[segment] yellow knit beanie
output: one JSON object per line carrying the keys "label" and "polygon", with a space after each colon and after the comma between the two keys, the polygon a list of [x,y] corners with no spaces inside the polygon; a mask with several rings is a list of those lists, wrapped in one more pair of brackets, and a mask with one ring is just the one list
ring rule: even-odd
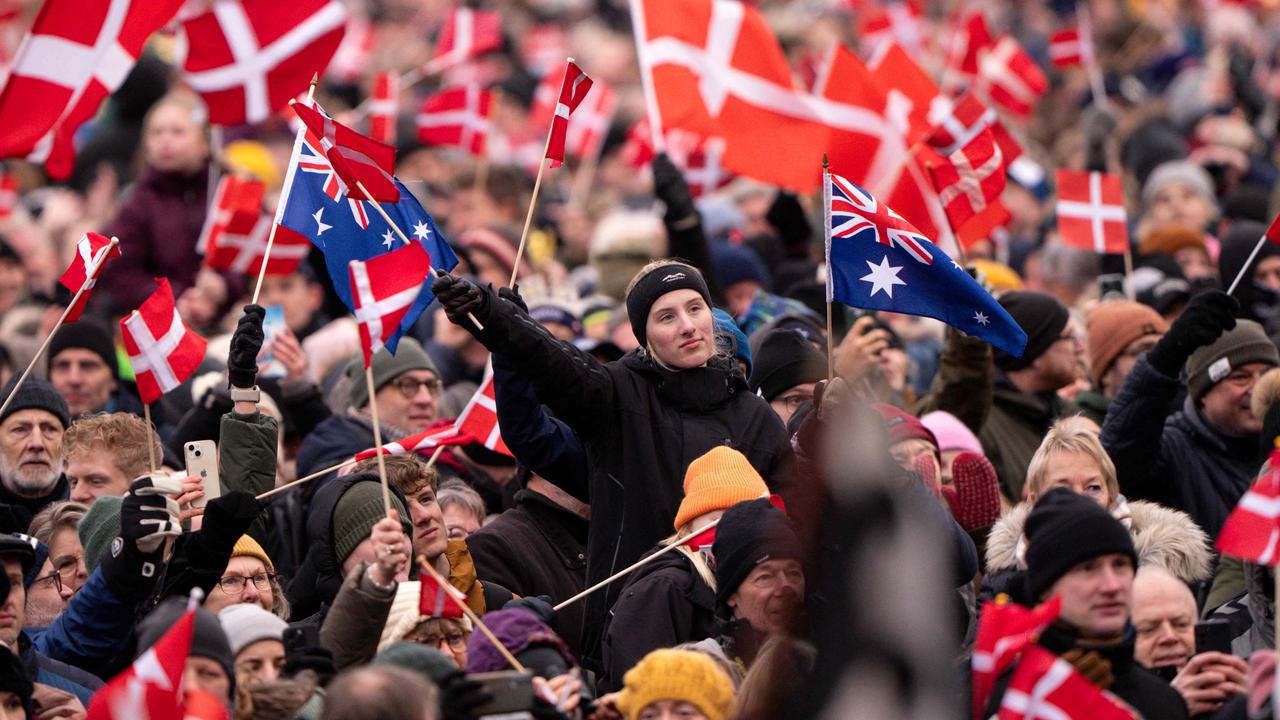
{"label": "yellow knit beanie", "polygon": [[231,557],[245,556],[259,559],[264,565],[267,571],[273,573],[275,572],[274,566],[271,560],[259,543],[251,537],[247,535],[242,535],[237,541],[233,549]]}
{"label": "yellow knit beanie", "polygon": [[648,654],[624,676],[624,688],[616,703],[627,720],[635,720],[646,707],[657,701],[670,700],[687,702],[695,706],[710,720],[725,720],[731,714],[734,697],[731,681],[712,659],[698,652],[686,650],[660,649]]}
{"label": "yellow knit beanie", "polygon": [[674,523],[677,530],[690,521],[708,512],[727,509],[737,503],[762,497],[768,494],[768,490],[762,478],[742,453],[727,446],[717,446],[689,464],[684,481],[684,497],[679,507]]}

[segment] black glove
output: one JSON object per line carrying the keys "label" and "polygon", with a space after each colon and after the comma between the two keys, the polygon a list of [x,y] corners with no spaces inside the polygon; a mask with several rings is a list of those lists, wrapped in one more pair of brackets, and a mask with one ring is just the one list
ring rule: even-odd
{"label": "black glove", "polygon": [[252,494],[244,491],[232,491],[210,501],[206,504],[200,530],[190,535],[186,547],[189,562],[195,568],[223,570],[239,538],[244,535],[261,511],[261,505]]}
{"label": "black glove", "polygon": [[519,292],[519,284],[512,287],[503,287],[498,290],[499,297],[508,301],[516,305],[527,313],[528,309],[527,303],[523,299]]}
{"label": "black glove", "polygon": [[472,720],[476,717],[474,713],[476,709],[492,700],[492,696],[480,682],[468,678],[461,672],[457,672],[440,681],[440,700],[441,716],[443,720]]}
{"label": "black glove", "polygon": [[266,309],[256,304],[246,305],[231,340],[227,366],[229,380],[232,387],[247,389],[255,386],[258,368],[257,359],[264,342],[263,323]]}
{"label": "black glove", "polygon": [[769,225],[774,228],[788,251],[788,257],[804,257],[807,250],[807,245],[814,232],[807,216],[796,195],[788,191],[779,190],[766,214],[765,218]]}
{"label": "black glove", "polygon": [[553,622],[556,612],[552,605],[552,597],[545,595],[529,596],[513,599],[504,604],[502,609],[518,608],[528,611],[544,623],[549,625]]}
{"label": "black glove", "polygon": [[283,642],[285,649],[285,663],[281,670],[282,677],[291,678],[304,670],[311,670],[317,674],[321,687],[327,684],[337,672],[331,651],[320,644],[318,628],[313,624],[304,624],[287,627],[283,634]]}
{"label": "black glove", "polygon": [[120,534],[113,541],[107,553],[101,558],[99,566],[105,579],[114,591],[126,600],[138,601],[150,594],[159,577],[163,558],[164,539],[181,535],[177,504],[174,498],[182,491],[180,482],[163,478],[154,479],[149,476],[144,476],[134,481],[122,502],[120,517]]}
{"label": "black glove", "polygon": [[1193,296],[1184,312],[1172,325],[1169,330],[1148,353],[1148,361],[1156,370],[1169,377],[1178,377],[1183,366],[1191,354],[1197,349],[1213,342],[1224,332],[1233,329],[1236,324],[1235,314],[1239,309],[1239,303],[1233,298],[1220,290],[1211,290]]}
{"label": "black glove", "polygon": [[651,162],[655,196],[666,205],[666,218],[669,222],[682,220],[696,214],[693,197],[681,171],[665,153],[658,153]]}
{"label": "black glove", "polygon": [[481,317],[488,302],[488,293],[473,282],[450,274],[443,274],[433,281],[432,290],[443,307],[449,320],[455,324],[469,329],[473,325],[468,319],[468,313]]}

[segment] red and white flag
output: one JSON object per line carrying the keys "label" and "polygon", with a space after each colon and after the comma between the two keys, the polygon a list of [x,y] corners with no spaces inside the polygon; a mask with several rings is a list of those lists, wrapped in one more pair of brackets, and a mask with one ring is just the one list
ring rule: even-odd
{"label": "red and white flag", "polygon": [[[592,86],[592,91],[574,111],[573,122],[569,123],[564,142],[565,152],[581,158],[599,156],[617,105],[617,97],[612,88],[597,81]],[[554,75],[549,73],[539,83],[530,113],[530,127],[535,135],[541,134],[541,129],[553,124],[559,98],[560,85],[555,82]],[[648,127],[646,121],[641,120],[645,133]],[[648,146],[649,142],[647,137],[643,140]]]}
{"label": "red and white flag", "polygon": [[985,210],[990,203],[1000,196],[1006,184],[1003,156],[990,131],[985,128],[961,148],[928,166],[934,186],[952,227],[959,228],[973,216]]}
{"label": "red and white flag", "polygon": [[1217,549],[1227,554],[1260,565],[1275,565],[1277,561],[1277,549],[1280,544],[1280,451],[1273,450],[1270,455],[1268,472],[1257,480],[1242,497],[1221,528],[1216,544]]}
{"label": "red and white flag", "polygon": [[391,70],[375,74],[369,105],[369,134],[376,141],[393,145],[396,141],[396,130],[398,115],[399,75]]}
{"label": "red and white flag", "polygon": [[1002,155],[1005,169],[1022,155],[1022,148],[1005,127],[994,110],[985,106],[972,92],[968,92],[955,102],[950,111],[939,121],[926,138],[926,142],[944,156],[952,154],[969,143],[984,130],[989,130]]}
{"label": "red and white flag", "polygon": [[949,34],[951,38],[941,85],[949,92],[956,92],[964,87],[975,78],[978,72],[980,54],[993,44],[993,37],[982,10],[974,7],[955,16]]}
{"label": "red and white flag", "polygon": [[426,99],[418,115],[417,124],[419,140],[431,145],[458,147],[476,156],[486,155],[491,93],[487,90],[483,90],[477,85],[470,85],[446,89]]}
{"label": "red and white flag", "polygon": [[[349,12],[343,37],[328,64],[326,78],[349,84],[358,84],[368,70],[373,50],[378,39],[375,26],[362,11]],[[303,97],[298,97],[298,102],[302,101]]]}
{"label": "red and white flag", "polygon": [[979,620],[972,657],[973,717],[980,718],[998,679],[1012,664],[1020,652],[1031,643],[1038,634],[1059,616],[1061,600],[1055,597],[1033,609],[1010,602],[1007,596],[1002,595],[985,605]]}
{"label": "red and white flag", "polygon": [[1088,38],[1084,37],[1079,27],[1072,27],[1055,33],[1049,38],[1048,53],[1049,59],[1055,68],[1064,69],[1079,66],[1085,63],[1087,58],[1091,57],[1091,49]]}
{"label": "red and white flag", "polygon": [[1011,214],[998,198],[988,204],[987,209],[979,213],[959,227],[954,230],[956,242],[967,250],[982,241],[991,241],[997,243],[1002,228],[1006,227],[1012,219]]}
{"label": "red and white flag", "polygon": [[174,720],[184,717],[183,679],[194,628],[194,608],[189,608],[186,613],[149,648],[136,659],[131,666],[113,678],[93,695],[87,711],[87,720]]}
{"label": "red and white flag", "polygon": [[526,68],[534,75],[541,78],[551,75],[562,59],[569,55],[570,47],[568,33],[561,23],[547,23],[527,29],[519,37],[520,56]]}
{"label": "red and white flag", "polygon": [[[451,424],[442,428],[434,427],[396,441],[383,444],[382,448],[383,454],[392,455],[403,455],[412,453],[427,454],[441,446],[463,445],[471,442],[472,438],[460,432],[456,425]],[[378,453],[375,448],[370,448],[355,454],[354,459],[358,461],[376,457]]]}
{"label": "red and white flag", "polygon": [[929,43],[928,33],[923,20],[923,13],[918,0],[902,0],[897,2],[888,2],[870,5],[860,21],[858,31],[860,46],[864,54],[868,56],[874,53],[881,44],[890,41],[896,42],[915,56],[923,56]]}
{"label": "red and white flag", "polygon": [[307,87],[314,74],[323,74],[343,37],[347,15],[344,5],[338,0],[222,0],[211,3],[208,10],[182,22],[189,48],[184,64],[185,82],[205,100],[211,124],[234,125],[263,122]]}
{"label": "red and white flag", "polygon": [[[693,133],[677,129],[668,129],[664,135],[665,150],[671,160],[680,170],[694,197],[699,197],[712,192],[730,183],[736,176],[725,168],[722,161],[725,149],[724,138],[706,138]],[[627,139],[621,152],[624,160],[631,166],[638,169],[650,164],[655,155],[647,120],[642,118],[628,130]]]}
{"label": "red and white flag", "polygon": [[76,302],[68,311],[64,322],[74,322],[80,318],[103,267],[109,259],[120,256],[119,245],[112,245],[110,239],[98,233],[88,232],[76,242],[76,254],[67,269],[59,279],[59,283],[74,295],[83,287],[84,291]]}
{"label": "red and white flag", "polygon": [[1118,175],[1058,169],[1057,174],[1057,200],[1056,211],[1060,239],[1066,245],[1099,253],[1124,254],[1129,248],[1129,241],[1122,180]]}
{"label": "red and white flag", "polygon": [[554,109],[545,158],[551,161],[550,168],[558,167],[564,162],[566,141],[569,125],[569,117],[583,101],[593,84],[591,79],[576,63],[569,61],[566,66],[558,98]]}
{"label": "red and white flag", "polygon": [[460,6],[453,10],[443,26],[437,43],[435,56],[424,66],[425,74],[434,75],[482,54],[499,48],[502,42],[501,17],[498,12],[480,11]]}
{"label": "red and white flag", "polygon": [[490,450],[509,456],[513,456],[502,439],[496,411],[496,403],[491,366],[486,372],[484,380],[455,421],[456,427],[462,432],[470,436]]}
{"label": "red and white flag", "polygon": [[10,217],[20,201],[20,195],[16,176],[12,173],[4,170],[0,170],[0,221]]}
{"label": "red and white flag", "polygon": [[1048,88],[1048,80],[1034,60],[1011,35],[1002,36],[991,48],[979,52],[979,72],[975,87],[979,93],[1015,115],[1025,117],[1030,115],[1035,104]]}
{"label": "red and white flag", "polygon": [[1054,720],[1070,718],[1087,718],[1091,720],[1133,720],[1134,714],[1112,699],[1064,659],[1038,645],[1030,644],[1021,653],[1009,684],[1003,696],[997,717],[1001,720]]}
{"label": "red and white flag", "polygon": [[147,404],[154,403],[164,394],[176,388],[194,372],[204,358],[207,341],[186,327],[178,313],[170,284],[166,278],[156,278],[158,288],[139,308],[120,321],[121,333],[135,376],[135,381],[142,401]]}
{"label": "red and white flag", "polygon": [[68,178],[74,166],[75,152],[73,137],[81,125],[95,115],[104,99],[120,86],[135,64],[147,37],[173,19],[184,0],[46,0],[15,56],[9,77],[0,94],[0,157],[24,157],[34,163],[44,163],[47,172],[56,179]]}
{"label": "red and white flag", "polygon": [[[265,254],[273,218],[263,212],[262,204],[266,189],[264,184],[256,180],[227,175],[221,179],[199,243],[205,248],[205,265],[211,269],[253,275],[258,274]],[[295,233],[276,233],[265,273],[274,276],[291,274],[308,255],[311,245]]]}
{"label": "red and white flag", "polygon": [[404,318],[425,288],[425,280],[431,273],[430,256],[420,243],[414,242],[365,261],[353,260],[349,263],[350,285],[352,292],[365,366],[369,367],[373,355],[385,346],[393,355]]}
{"label": "red and white flag", "polygon": [[419,612],[420,617],[461,619],[464,615],[463,606],[466,602],[466,596],[446,582],[443,586],[432,573],[424,572],[419,575],[420,583]]}
{"label": "red and white flag", "polygon": [[395,147],[374,140],[334,120],[316,105],[311,106],[293,101],[292,107],[307,128],[320,142],[320,146],[347,195],[362,198],[364,194],[356,188],[361,183],[375,202],[399,202],[400,192],[394,181],[395,159]]}

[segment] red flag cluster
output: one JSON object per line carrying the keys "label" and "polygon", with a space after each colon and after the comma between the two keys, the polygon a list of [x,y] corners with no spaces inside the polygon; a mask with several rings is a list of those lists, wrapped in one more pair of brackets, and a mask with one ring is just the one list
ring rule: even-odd
{"label": "red flag cluster", "polygon": [[490,91],[481,89],[478,85],[472,84],[443,90],[426,99],[417,117],[418,138],[427,144],[461,148],[476,157],[486,153],[491,97]]}
{"label": "red flag cluster", "polygon": [[502,40],[500,13],[474,10],[463,6],[453,10],[440,32],[434,57],[428,62],[424,70],[426,75],[433,75],[466,62],[475,57],[500,47]]}
{"label": "red flag cluster", "polygon": [[[259,273],[265,255],[273,218],[263,213],[263,202],[266,192],[266,186],[260,181],[228,175],[220,180],[198,244],[205,249],[205,264],[212,269],[254,275]],[[266,269],[267,275],[286,275],[294,272],[310,251],[310,243],[291,234],[278,234],[273,241]]]}
{"label": "red flag cluster", "polygon": [[320,147],[337,177],[343,193],[357,197],[364,196],[356,187],[363,184],[372,199],[378,202],[398,202],[400,198],[399,190],[394,181],[395,148],[367,137],[335,121],[316,106],[309,106],[301,103],[291,102],[293,108],[310,133],[319,140]]}

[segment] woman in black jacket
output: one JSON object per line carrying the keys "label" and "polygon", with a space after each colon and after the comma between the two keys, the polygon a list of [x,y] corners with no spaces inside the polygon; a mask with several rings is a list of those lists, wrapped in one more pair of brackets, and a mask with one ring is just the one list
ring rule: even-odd
{"label": "woman in black jacket", "polygon": [[[641,347],[615,362],[603,364],[547,331],[512,302],[498,297],[492,290],[454,276],[441,276],[432,287],[451,320],[470,332],[490,350],[503,356],[531,379],[538,396],[586,445],[590,470],[585,487],[563,488],[593,507],[588,540],[587,585],[597,582],[633,562],[668,533],[682,496],[681,480],[689,463],[717,445],[729,445],[741,452],[774,490],[780,484],[791,454],[784,426],[766,403],[750,392],[732,360],[716,354],[709,292],[700,272],[687,264],[667,259],[648,264],[632,280],[627,293],[627,315]],[[584,630],[584,666],[600,670],[599,649],[605,617],[621,589],[615,585],[588,597]],[[468,312],[481,322],[483,331],[468,319]]]}

